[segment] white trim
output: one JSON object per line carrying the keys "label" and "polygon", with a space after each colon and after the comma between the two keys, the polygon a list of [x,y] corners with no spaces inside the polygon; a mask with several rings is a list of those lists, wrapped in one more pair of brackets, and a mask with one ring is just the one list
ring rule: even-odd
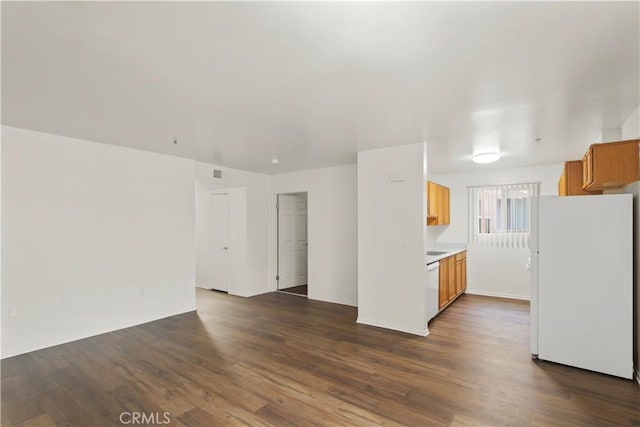
{"label": "white trim", "polygon": [[509,294],[489,292],[482,291],[478,291],[467,289],[465,292],[468,294],[475,295],[493,297],[504,298],[509,299],[522,300],[531,301],[529,296]]}
{"label": "white trim", "polygon": [[362,324],[364,325],[377,327],[402,332],[414,335],[423,336],[427,336],[429,333],[428,327],[425,326],[425,328],[417,331],[412,329],[394,325],[383,325],[379,323],[366,320],[364,320],[360,317],[358,317],[357,322],[358,324]]}
{"label": "white trim", "polygon": [[271,196],[269,213],[270,215],[269,249],[268,247],[269,254],[269,292],[276,292],[278,288],[276,277],[278,269],[277,262],[278,264],[277,245],[277,240],[278,236],[277,231],[277,210],[276,206],[278,199],[278,193],[272,193]]}
{"label": "white trim", "polygon": [[[269,283],[270,286],[268,292],[276,292],[281,291],[278,287],[278,282],[276,278],[278,270],[278,251],[277,247],[278,239],[278,213],[277,204],[279,195],[285,195],[306,194],[307,208],[307,242],[309,243],[310,239],[309,231],[309,223],[310,211],[309,206],[310,194],[310,190],[295,191],[275,192],[271,193],[270,220],[269,247],[270,278]],[[310,263],[312,248],[308,243],[307,258],[307,298],[311,299],[309,296],[311,292],[311,286],[312,278],[308,267]]]}
{"label": "white trim", "polygon": [[352,307],[357,308],[357,303],[355,304],[347,303],[343,301],[340,301],[332,299],[327,299],[307,298],[310,300],[340,305]]}
{"label": "white trim", "polygon": [[635,376],[636,381],[640,386],[640,371],[636,371],[636,375]]}
{"label": "white trim", "polygon": [[299,297],[303,297],[303,298],[307,299],[307,295],[305,294],[301,294],[285,291],[289,288],[285,288],[285,290],[277,290],[276,292]]}

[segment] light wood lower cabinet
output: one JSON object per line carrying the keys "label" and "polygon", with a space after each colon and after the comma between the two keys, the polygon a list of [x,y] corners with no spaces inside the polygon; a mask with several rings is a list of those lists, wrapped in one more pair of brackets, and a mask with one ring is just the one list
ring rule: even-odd
{"label": "light wood lower cabinet", "polygon": [[466,275],[466,251],[454,255],[440,260],[439,277],[439,309],[443,309],[460,295],[466,291],[467,278]]}
{"label": "light wood lower cabinet", "polygon": [[448,266],[450,257],[440,260],[439,275],[439,309],[441,309],[448,303],[449,299],[449,270]]}
{"label": "light wood lower cabinet", "polygon": [[462,260],[458,261],[459,260],[456,260],[455,265],[455,293],[456,295],[462,293],[462,284],[463,280],[462,279],[463,272],[462,263],[463,265]]}

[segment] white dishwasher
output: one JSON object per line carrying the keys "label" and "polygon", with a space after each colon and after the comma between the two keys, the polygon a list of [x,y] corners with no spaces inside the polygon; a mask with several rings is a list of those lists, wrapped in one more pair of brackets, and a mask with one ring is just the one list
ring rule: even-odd
{"label": "white dishwasher", "polygon": [[439,295],[439,262],[436,261],[427,265],[427,283],[425,295],[426,301],[425,300],[426,305],[427,323],[438,313]]}

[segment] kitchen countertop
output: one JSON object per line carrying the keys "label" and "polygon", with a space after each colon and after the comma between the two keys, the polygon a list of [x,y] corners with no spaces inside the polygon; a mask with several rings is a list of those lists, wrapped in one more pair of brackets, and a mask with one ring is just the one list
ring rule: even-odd
{"label": "kitchen countertop", "polygon": [[435,262],[462,252],[467,250],[466,246],[453,249],[431,249],[428,251],[434,251],[447,252],[441,255],[427,255],[427,265]]}

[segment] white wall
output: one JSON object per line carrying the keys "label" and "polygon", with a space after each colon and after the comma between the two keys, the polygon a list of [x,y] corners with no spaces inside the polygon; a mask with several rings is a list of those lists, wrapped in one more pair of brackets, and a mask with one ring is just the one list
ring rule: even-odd
{"label": "white wall", "polygon": [[[202,205],[202,198],[213,192],[220,190],[230,191],[231,199],[231,234],[234,238],[234,244],[230,249],[233,255],[230,254],[232,274],[229,292],[233,294],[243,296],[252,296],[270,291],[269,239],[270,221],[270,194],[271,178],[267,175],[212,165],[207,163],[196,162],[196,197],[198,205]],[[213,168],[222,170],[222,179],[213,178]],[[199,234],[207,231],[199,229],[195,232]],[[242,221],[246,225],[243,232]]]}
{"label": "white wall", "polygon": [[[195,309],[194,272],[194,162],[186,159],[3,126],[2,131],[2,311],[2,358],[142,323]],[[10,317],[10,307],[18,310],[18,317]]]}
{"label": "white wall", "polygon": [[[541,182],[541,195],[557,195],[557,183],[562,171],[562,163],[542,166],[525,167],[514,169],[500,169],[462,173],[429,175],[429,179],[450,188],[451,221],[449,226],[428,226],[428,238],[430,243],[468,243],[468,211],[467,186],[533,182]],[[467,263],[468,275],[467,292],[488,295],[529,299],[529,271],[525,268],[530,251],[526,250],[492,248],[470,246],[468,250]]]}
{"label": "white wall", "polygon": [[624,123],[622,127],[621,135],[623,140],[634,139],[640,138],[640,106],[638,106],[630,116]]}
{"label": "white wall", "polygon": [[[308,298],[349,305],[357,305],[357,189],[355,164],[275,175],[272,178],[272,194],[307,192],[308,202]],[[272,229],[270,250],[271,256],[271,289],[275,291],[275,200],[272,195],[271,209]]]}
{"label": "white wall", "polygon": [[360,152],[358,156],[358,322],[421,335],[427,334],[425,296],[426,274],[426,249],[425,245],[426,219],[426,144],[419,143]]}

